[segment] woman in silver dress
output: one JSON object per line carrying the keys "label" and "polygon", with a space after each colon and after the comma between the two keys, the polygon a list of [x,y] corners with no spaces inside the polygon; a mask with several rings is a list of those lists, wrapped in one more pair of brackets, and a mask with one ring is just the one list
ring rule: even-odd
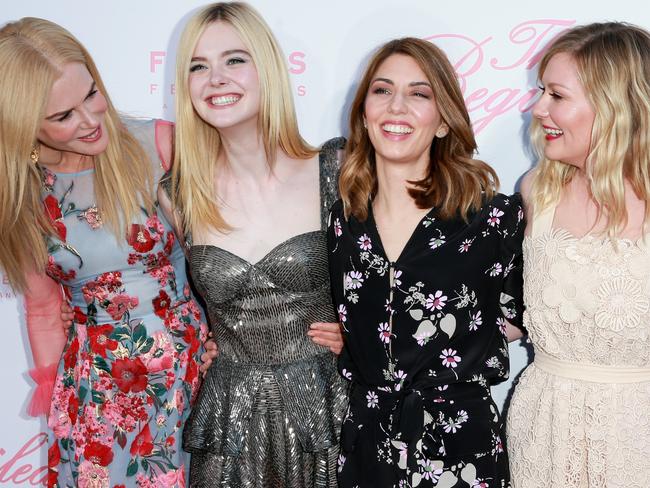
{"label": "woman in silver dress", "polygon": [[191,480],[192,486],[336,487],[337,442],[347,389],[336,372],[334,351],[340,351],[342,343],[330,294],[325,232],[328,209],[335,199],[340,140],[329,141],[318,151],[307,145],[298,132],[286,66],[280,48],[265,22],[250,6],[240,3],[217,3],[204,8],[190,20],[182,36],[177,59],[177,122],[173,171],[160,192],[161,202],[186,238],[189,265],[196,287],[205,300],[219,354],[207,375],[192,415],[185,427],[184,447],[192,453]]}

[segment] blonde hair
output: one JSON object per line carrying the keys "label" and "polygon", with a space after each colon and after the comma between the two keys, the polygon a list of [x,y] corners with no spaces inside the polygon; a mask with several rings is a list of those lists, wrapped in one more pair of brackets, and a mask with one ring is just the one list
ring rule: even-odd
{"label": "blonde hair", "polygon": [[[628,180],[637,196],[646,202],[645,223],[650,215],[650,122],[650,34],[639,27],[624,23],[612,22],[590,24],[573,28],[560,35],[552,44],[541,60],[538,77],[541,79],[552,57],[562,52],[570,55],[576,63],[579,79],[595,114],[591,135],[591,143],[585,169],[590,186],[590,191],[601,215],[608,219],[604,231],[612,238],[625,228],[628,218],[625,202],[624,182]],[[540,158],[532,176],[531,199],[535,213],[558,203],[562,189],[576,175],[577,167],[547,159],[544,155],[544,135],[541,123],[534,119],[531,125],[531,138]]]}
{"label": "blonde hair", "polygon": [[454,70],[443,51],[431,43],[417,38],[403,38],[391,41],[379,48],[370,60],[355,95],[350,114],[350,134],[346,149],[347,157],[341,168],[339,187],[346,217],[352,215],[361,220],[366,220],[368,213],[368,203],[377,191],[375,152],[364,125],[365,100],[372,80],[381,64],[391,56],[397,54],[409,56],[419,65],[432,87],[436,105],[443,121],[450,129],[446,137],[434,139],[431,147],[428,171],[423,179],[409,182],[414,186],[408,190],[419,208],[436,207],[441,218],[460,217],[467,220],[468,212],[479,209],[485,201],[493,196],[498,186],[498,178],[495,172],[489,165],[472,157],[477,148],[470,120]]}
{"label": "blonde hair", "polygon": [[39,168],[30,161],[30,153],[38,144],[37,133],[42,122],[53,83],[58,79],[64,66],[69,63],[81,63],[86,66],[98,89],[106,98],[108,106],[104,122],[109,141],[106,151],[95,157],[94,179],[96,203],[104,220],[119,239],[124,237],[127,223],[140,214],[142,205],[150,209],[153,205],[151,169],[144,151],[123,125],[107,94],[94,62],[84,47],[66,30],[53,22],[36,18],[24,18],[0,28],[0,148],[0,171],[3,175],[0,192],[0,265],[5,271],[13,288],[18,291],[24,291],[26,284],[24,274],[31,271],[45,272],[47,261],[46,236],[56,236],[56,232],[46,217],[41,200],[41,178]]}
{"label": "blonde hair", "polygon": [[201,226],[210,226],[217,230],[224,231],[231,229],[220,214],[214,184],[216,173],[216,165],[221,149],[220,135],[217,130],[198,116],[192,105],[189,90],[190,63],[197,43],[207,26],[215,22],[225,22],[235,29],[248,49],[258,73],[260,89],[260,107],[258,121],[259,130],[262,135],[267,159],[272,166],[279,148],[291,158],[305,159],[311,157],[316,152],[302,138],[299,133],[287,69],[282,52],[270,29],[261,16],[249,4],[238,2],[224,2],[209,5],[192,17],[185,28],[179,44],[176,67],[176,122],[175,153],[172,174],[172,200],[174,207],[181,212],[184,230],[190,231]]}

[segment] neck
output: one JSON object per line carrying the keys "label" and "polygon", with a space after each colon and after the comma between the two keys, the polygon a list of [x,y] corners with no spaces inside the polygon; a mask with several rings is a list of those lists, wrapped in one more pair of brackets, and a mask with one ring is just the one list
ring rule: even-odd
{"label": "neck", "polygon": [[249,129],[247,130],[241,130],[231,129],[220,131],[223,152],[221,158],[226,163],[224,166],[228,172],[237,177],[249,177],[258,178],[267,177],[270,173],[270,165],[265,151],[263,137],[256,128],[253,130]]}
{"label": "neck", "polygon": [[74,173],[94,167],[94,160],[93,156],[85,155],[71,152],[61,151],[42,145],[39,150],[39,165],[53,171],[63,173]]}
{"label": "neck", "polygon": [[425,176],[426,166],[418,161],[413,163],[397,164],[388,163],[378,158],[376,167],[377,169],[377,177],[378,189],[374,199],[375,208],[380,208],[389,214],[417,208],[414,200],[408,192],[408,188],[413,188],[409,181],[419,180]]}

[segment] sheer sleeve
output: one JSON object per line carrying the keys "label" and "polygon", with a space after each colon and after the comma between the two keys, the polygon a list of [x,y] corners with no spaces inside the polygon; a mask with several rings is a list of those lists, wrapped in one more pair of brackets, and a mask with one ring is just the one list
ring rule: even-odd
{"label": "sheer sleeve", "polygon": [[36,384],[36,389],[33,394],[27,411],[30,415],[35,416],[48,413],[58,363],[67,340],[61,317],[62,291],[61,286],[46,275],[33,273],[27,276],[28,288],[24,296],[26,323],[28,335],[35,367],[29,373]]}
{"label": "sheer sleeve", "polygon": [[526,333],[522,319],[524,307],[523,298],[523,264],[522,245],[525,227],[523,204],[520,193],[516,193],[509,197],[509,207],[506,211],[506,224],[502,242],[501,257],[504,270],[504,276],[503,285],[500,297],[500,307],[505,318],[512,324]]}

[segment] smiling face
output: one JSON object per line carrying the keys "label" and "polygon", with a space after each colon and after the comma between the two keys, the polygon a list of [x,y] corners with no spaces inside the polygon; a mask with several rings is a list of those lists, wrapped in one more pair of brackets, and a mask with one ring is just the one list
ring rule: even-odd
{"label": "smiling face", "polygon": [[83,155],[94,156],[101,153],[107,148],[108,138],[104,125],[104,119],[107,108],[107,103],[103,94],[96,89],[94,80],[85,65],[78,63],[69,63],[64,66],[60,77],[53,83],[46,107],[45,117],[41,123],[37,136],[40,143],[48,147],[64,153],[73,153]]}
{"label": "smiling face", "polygon": [[544,147],[545,157],[551,160],[560,161],[583,169],[591,147],[591,135],[595,114],[578,76],[577,66],[572,56],[566,53],[561,52],[552,56],[540,80],[543,91],[541,96],[533,108],[533,114],[539,121],[544,129],[546,141]]}
{"label": "smiling face", "polygon": [[248,126],[256,127],[260,104],[260,89],[257,71],[251,55],[235,29],[228,23],[217,21],[208,25],[200,37],[194,50],[190,67],[189,82],[190,95],[194,109],[204,121],[219,130],[225,130],[236,127]]}
{"label": "smiling face", "polygon": [[432,88],[425,74],[412,57],[401,54],[393,54],[380,64],[370,83],[365,102],[365,117],[369,137],[375,150],[377,162],[417,163],[426,166],[429,162],[430,149],[434,138],[438,131],[444,132],[444,125],[436,104]]}

